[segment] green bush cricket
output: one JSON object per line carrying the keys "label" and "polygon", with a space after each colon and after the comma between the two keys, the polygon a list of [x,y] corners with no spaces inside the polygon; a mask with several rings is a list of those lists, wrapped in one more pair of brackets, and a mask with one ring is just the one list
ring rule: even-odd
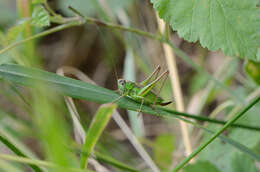
{"label": "green bush cricket", "polygon": [[[157,105],[165,106],[171,103],[173,101],[166,102],[160,97],[158,95],[160,92],[166,80],[169,73],[168,69],[164,72],[158,77],[159,72],[161,68],[159,65],[152,73],[152,74],[145,79],[145,80],[140,83],[137,83],[123,79],[118,79],[117,83],[118,87],[118,91],[121,96],[117,99],[117,100],[125,96],[141,104],[139,111],[140,112],[143,104],[148,105],[152,105],[153,110],[156,104]],[[161,79],[163,79],[162,84],[159,90],[159,93],[157,94],[152,90],[155,86]]]}

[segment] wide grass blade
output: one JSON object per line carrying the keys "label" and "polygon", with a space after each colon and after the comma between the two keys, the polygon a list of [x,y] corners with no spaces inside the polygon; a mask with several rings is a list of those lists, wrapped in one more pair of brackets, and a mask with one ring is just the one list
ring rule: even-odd
{"label": "wide grass blade", "polygon": [[[118,99],[117,103],[118,107],[134,111],[138,111],[140,107],[140,104],[126,97],[120,98],[119,100],[119,95],[113,91],[108,89],[84,82],[66,77],[64,77],[48,72],[34,68],[30,68],[12,64],[5,64],[0,66],[0,77],[4,77],[6,79],[14,82],[18,84],[29,86],[34,86],[34,82],[42,82],[47,84],[53,88],[56,91],[60,93],[74,98],[78,98],[103,104],[112,102]],[[180,112],[159,107],[153,110],[150,106],[143,105],[141,111],[145,113],[160,116],[169,116],[167,117],[183,116],[188,118],[192,118],[197,120],[220,124],[224,124],[227,122],[221,120],[211,119],[201,115],[194,115]],[[260,127],[244,125],[242,124],[233,124],[230,126],[260,131]]]}
{"label": "wide grass blade", "polygon": [[92,121],[87,133],[84,145],[83,144],[82,151],[85,152],[81,154],[81,163],[80,165],[82,169],[86,169],[87,167],[88,159],[91,154],[92,151],[104,129],[107,125],[113,113],[117,106],[116,104],[105,104],[100,107],[93,120]]}

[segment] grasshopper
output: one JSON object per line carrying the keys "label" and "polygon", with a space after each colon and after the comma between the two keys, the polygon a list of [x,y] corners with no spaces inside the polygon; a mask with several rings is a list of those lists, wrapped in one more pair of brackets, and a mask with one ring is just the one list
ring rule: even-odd
{"label": "grasshopper", "polygon": [[127,97],[141,104],[139,111],[140,112],[142,108],[143,104],[146,105],[152,105],[153,110],[156,104],[157,105],[165,106],[171,103],[172,103],[172,101],[166,102],[160,97],[158,95],[159,93],[157,94],[152,90],[157,83],[163,78],[165,78],[164,79],[160,88],[159,92],[160,92],[166,80],[169,73],[168,69],[164,72],[158,77],[161,68],[159,65],[152,73],[151,75],[147,77],[143,82],[137,83],[123,79],[118,79],[117,83],[118,87],[118,91],[121,96],[119,98],[126,96]]}

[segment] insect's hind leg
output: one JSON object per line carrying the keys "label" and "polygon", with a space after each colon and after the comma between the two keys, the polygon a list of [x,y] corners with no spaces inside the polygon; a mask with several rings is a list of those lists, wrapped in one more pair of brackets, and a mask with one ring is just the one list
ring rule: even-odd
{"label": "insect's hind leg", "polygon": [[143,81],[140,83],[140,84],[145,86],[149,84],[149,83],[155,74],[154,80],[157,78],[161,68],[159,64],[156,69]]}
{"label": "insect's hind leg", "polygon": [[160,93],[168,77],[169,73],[168,69],[167,71],[164,72],[162,76],[162,77],[165,76],[160,87],[159,92],[158,92],[154,101],[152,105],[153,110],[155,107],[156,102],[158,98],[158,96]]}

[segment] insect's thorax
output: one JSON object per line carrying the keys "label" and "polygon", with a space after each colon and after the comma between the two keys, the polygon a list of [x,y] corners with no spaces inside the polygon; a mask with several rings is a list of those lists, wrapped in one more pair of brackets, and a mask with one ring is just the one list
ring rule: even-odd
{"label": "insect's thorax", "polygon": [[136,87],[135,83],[130,81],[125,81],[124,85],[120,84],[118,84],[118,89],[121,95],[127,95],[131,93],[134,87],[135,88]]}

